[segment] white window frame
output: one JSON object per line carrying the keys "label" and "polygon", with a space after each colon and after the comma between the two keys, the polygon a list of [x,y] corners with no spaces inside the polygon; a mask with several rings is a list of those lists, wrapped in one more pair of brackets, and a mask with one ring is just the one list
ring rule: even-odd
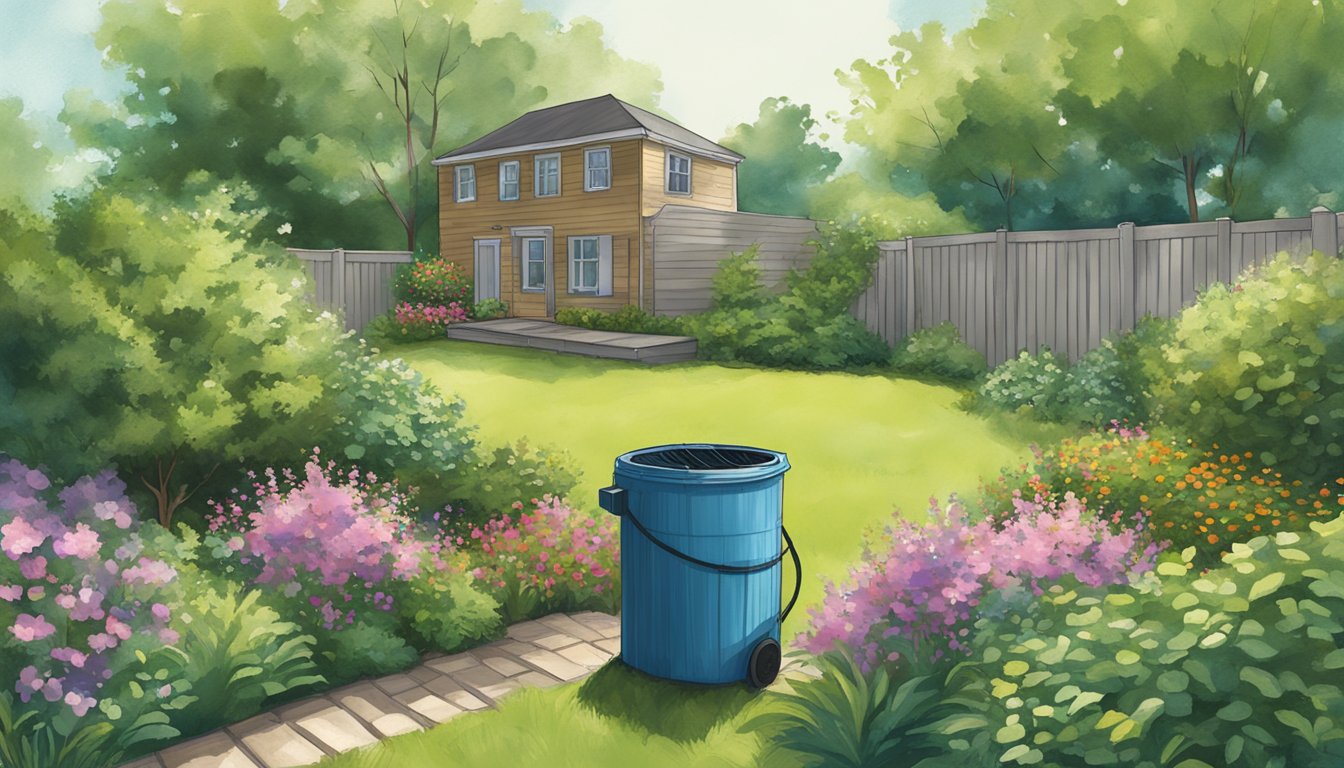
{"label": "white window frame", "polygon": [[[601,284],[601,267],[602,257],[601,238],[597,236],[578,236],[569,238],[569,292],[573,294],[592,295],[598,295]],[[591,287],[578,284],[581,273],[580,263],[590,262],[594,264],[594,283]],[[592,259],[580,258],[582,243],[591,243],[593,248]]]}
{"label": "white window frame", "polygon": [[[454,167],[454,200],[459,203],[476,201],[476,177],[474,165],[462,165]],[[464,194],[464,187],[468,183],[470,187],[470,195]]]}
{"label": "white window frame", "polygon": [[[520,199],[521,187],[521,176],[520,161],[515,160],[513,161],[506,161],[499,163],[499,201],[515,201]],[[506,168],[511,166],[515,177],[512,183],[514,188],[512,196],[506,196]]]}
{"label": "white window frame", "polygon": [[[549,153],[534,156],[534,196],[538,198],[546,197],[559,196],[561,189],[561,153]],[[555,192],[543,195],[542,177],[542,162],[554,159],[555,165]]]}
{"label": "white window frame", "polygon": [[[691,155],[668,151],[665,160],[665,191],[669,194],[688,196],[692,194],[693,162]],[[674,190],[672,186],[673,168],[673,158],[684,160],[686,164],[685,176],[686,180],[686,191]],[[679,172],[675,175],[682,176]]]}
{"label": "white window frame", "polygon": [[[528,293],[545,293],[548,267],[547,263],[548,255],[547,239],[542,236],[530,235],[520,238],[521,258],[521,291]],[[530,252],[529,245],[533,241],[541,243],[542,261],[542,281],[540,285],[530,286],[528,281],[530,272],[529,267]]]}
{"label": "white window frame", "polygon": [[[587,148],[584,153],[584,192],[607,190],[611,188],[612,180],[612,164],[611,151],[610,146]],[[603,171],[606,177],[605,184],[599,185],[593,182],[594,171]],[[604,156],[606,160],[604,168],[595,168],[592,164],[592,158],[599,155]]]}

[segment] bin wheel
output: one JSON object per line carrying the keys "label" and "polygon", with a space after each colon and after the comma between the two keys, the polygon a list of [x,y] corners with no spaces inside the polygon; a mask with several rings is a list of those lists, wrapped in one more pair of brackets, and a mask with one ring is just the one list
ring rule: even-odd
{"label": "bin wheel", "polygon": [[782,654],[779,643],[772,638],[765,638],[754,647],[749,657],[748,670],[748,682],[754,688],[761,689],[766,687],[774,681],[780,669]]}

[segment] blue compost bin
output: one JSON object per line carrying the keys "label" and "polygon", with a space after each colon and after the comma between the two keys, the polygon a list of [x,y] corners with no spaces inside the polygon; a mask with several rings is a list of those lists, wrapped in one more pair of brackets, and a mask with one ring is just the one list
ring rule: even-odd
{"label": "blue compost bin", "polygon": [[[760,689],[774,680],[781,662],[780,625],[796,601],[801,580],[798,557],[782,523],[783,474],[790,468],[785,454],[752,447],[710,444],[682,444],[644,448],[617,457],[612,486],[601,490],[598,498],[603,509],[621,517],[622,616],[621,657],[626,664],[653,676],[690,683],[721,684],[744,681]],[[792,554],[796,579],[794,595],[781,613],[782,558]]]}

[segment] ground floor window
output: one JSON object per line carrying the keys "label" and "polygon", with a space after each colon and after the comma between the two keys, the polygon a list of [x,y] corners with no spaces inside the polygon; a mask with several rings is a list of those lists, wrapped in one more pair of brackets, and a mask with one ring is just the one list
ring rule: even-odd
{"label": "ground floor window", "polygon": [[522,238],[523,261],[522,276],[522,291],[544,291],[546,284],[546,243],[544,238]]}
{"label": "ground floor window", "polygon": [[568,239],[568,259],[569,293],[608,296],[612,294],[612,237],[605,235],[593,235],[589,236],[575,236]]}

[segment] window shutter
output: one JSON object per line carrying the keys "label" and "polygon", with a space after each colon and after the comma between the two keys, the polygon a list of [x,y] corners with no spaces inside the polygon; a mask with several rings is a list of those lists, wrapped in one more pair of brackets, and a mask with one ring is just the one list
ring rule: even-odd
{"label": "window shutter", "polygon": [[613,276],[612,237],[608,235],[599,236],[599,275],[598,296],[608,296],[612,295]]}

